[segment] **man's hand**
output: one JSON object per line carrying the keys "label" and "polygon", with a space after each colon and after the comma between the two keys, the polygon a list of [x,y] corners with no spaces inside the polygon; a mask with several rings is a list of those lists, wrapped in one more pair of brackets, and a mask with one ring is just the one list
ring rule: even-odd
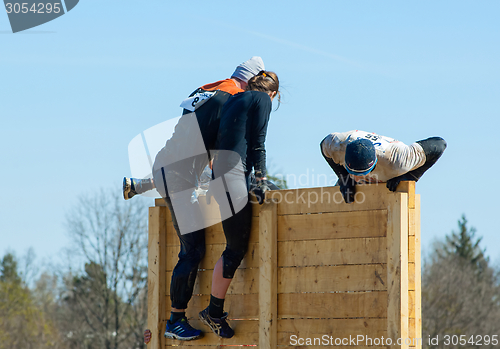
{"label": "man's hand", "polygon": [[354,202],[355,192],[355,182],[348,174],[346,175],[339,175],[339,179],[338,183],[340,186],[340,192],[341,192],[345,202],[349,204]]}
{"label": "man's hand", "polygon": [[147,328],[144,332],[144,342],[147,346],[151,340],[151,337],[152,335],[150,330],[148,329]]}
{"label": "man's hand", "polygon": [[390,191],[395,192],[397,188],[397,187],[402,179],[402,176],[398,176],[388,180],[386,184],[386,186]]}
{"label": "man's hand", "polygon": [[354,202],[355,192],[355,186],[353,185],[345,185],[341,184],[340,187],[340,192],[341,192],[345,202],[349,204]]}
{"label": "man's hand", "polygon": [[416,178],[411,174],[413,173],[408,172],[408,173],[395,177],[387,181],[386,185],[389,190],[393,192],[395,192],[396,191],[398,186],[401,181],[416,181]]}

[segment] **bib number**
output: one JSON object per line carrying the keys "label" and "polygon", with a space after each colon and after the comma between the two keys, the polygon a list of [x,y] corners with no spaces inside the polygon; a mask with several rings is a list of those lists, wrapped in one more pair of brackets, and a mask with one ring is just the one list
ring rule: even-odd
{"label": "bib number", "polygon": [[188,110],[192,112],[196,110],[195,109],[199,107],[211,98],[218,91],[207,91],[199,90],[192,96],[184,100],[180,105],[180,107],[181,107]]}

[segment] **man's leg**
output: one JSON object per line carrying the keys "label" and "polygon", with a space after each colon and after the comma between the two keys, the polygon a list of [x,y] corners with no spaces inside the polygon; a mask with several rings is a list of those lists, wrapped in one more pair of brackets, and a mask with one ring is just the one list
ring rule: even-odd
{"label": "man's leg", "polygon": [[155,188],[154,182],[152,178],[141,179],[124,177],[123,182],[122,190],[123,194],[125,200],[127,200],[138,194],[141,194],[147,191],[151,190]]}
{"label": "man's leg", "polygon": [[168,197],[166,201],[172,215],[173,224],[179,238],[181,246],[180,251],[178,255],[179,259],[173,271],[170,290],[171,296],[172,308],[178,311],[185,311],[188,303],[192,296],[195,281],[199,264],[205,253],[205,230],[203,229],[185,234],[180,233],[175,214],[170,200]]}
{"label": "man's leg", "polygon": [[420,144],[422,147],[426,156],[426,160],[424,164],[420,167],[414,170],[407,173],[406,179],[418,181],[427,170],[434,165],[441,156],[446,148],[447,144],[445,140],[439,137],[432,137],[427,139],[418,141],[416,143]]}
{"label": "man's leg", "polygon": [[[183,198],[179,201],[190,205],[186,209],[200,210],[197,202],[193,203],[190,202],[190,189],[193,185],[177,175],[163,171],[157,171],[154,175],[155,182],[163,185],[158,186],[159,193],[163,195],[168,208],[170,209],[173,225],[180,240],[181,248],[178,257],[180,257],[174,269],[172,274],[170,290],[171,308],[171,316],[166,326],[165,337],[183,340],[189,340],[201,337],[202,332],[191,327],[188,322],[185,313],[188,303],[192,296],[196,276],[199,263],[203,257],[205,252],[205,234],[204,229],[185,234],[181,234],[171,197],[169,193],[174,191],[174,195],[180,193],[189,197]],[[167,182],[169,191],[166,190]]]}

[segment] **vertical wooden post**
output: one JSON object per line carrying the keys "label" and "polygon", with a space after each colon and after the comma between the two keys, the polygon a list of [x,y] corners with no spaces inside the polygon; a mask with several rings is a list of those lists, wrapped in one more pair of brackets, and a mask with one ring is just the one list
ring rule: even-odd
{"label": "vertical wooden post", "polygon": [[260,258],[259,273],[259,348],[264,349],[273,349],[277,347],[277,203],[273,201],[263,205],[260,211],[259,226],[259,254]]}
{"label": "vertical wooden post", "polygon": [[[422,338],[422,328],[421,305],[421,246],[420,223],[420,195],[416,195],[415,206],[415,338]],[[416,345],[417,349],[421,349],[422,345],[420,341],[420,345]]]}
{"label": "vertical wooden post", "polygon": [[148,251],[148,327],[152,333],[152,338],[148,347],[151,349],[159,349],[164,347],[165,343],[163,335],[164,325],[167,319],[166,308],[166,246],[167,224],[167,207],[158,206],[149,208],[149,228]]}
{"label": "vertical wooden post", "polygon": [[420,224],[420,195],[415,195],[415,182],[410,181],[406,182],[401,182],[397,189],[398,192],[408,192],[408,232],[409,242],[408,247],[409,257],[412,256],[409,260],[408,266],[409,266],[408,274],[409,284],[409,309],[408,336],[411,341],[410,346],[416,349],[421,349],[422,345],[421,316],[421,269]]}
{"label": "vertical wooden post", "polygon": [[[408,337],[408,323],[409,319],[408,308],[408,193],[398,192],[393,194],[389,207],[388,214],[387,237],[387,289],[388,293],[387,332],[387,337],[392,340],[392,344],[390,348],[398,348],[407,349],[408,345],[404,342]],[[400,339],[403,339],[398,345],[397,341]]]}

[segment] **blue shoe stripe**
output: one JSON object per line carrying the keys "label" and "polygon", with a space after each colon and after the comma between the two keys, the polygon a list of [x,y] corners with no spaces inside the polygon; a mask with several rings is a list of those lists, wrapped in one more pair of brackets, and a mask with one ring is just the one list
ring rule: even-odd
{"label": "blue shoe stripe", "polygon": [[191,327],[187,320],[183,319],[175,323],[176,324],[167,323],[165,337],[177,339],[182,340],[188,340],[195,339],[201,336],[202,332]]}

